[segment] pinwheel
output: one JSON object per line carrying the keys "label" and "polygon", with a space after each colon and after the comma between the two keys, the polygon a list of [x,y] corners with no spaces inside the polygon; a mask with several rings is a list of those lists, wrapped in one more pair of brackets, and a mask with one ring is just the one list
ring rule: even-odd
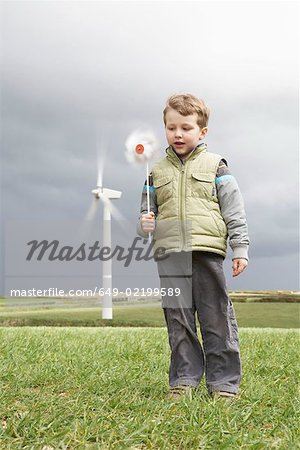
{"label": "pinwheel", "polygon": [[[126,156],[129,162],[134,165],[146,165],[146,177],[147,199],[147,212],[150,213],[150,203],[149,180],[149,162],[154,158],[155,154],[158,150],[158,142],[154,134],[149,130],[140,130],[135,131],[128,136],[125,143],[126,149]],[[149,233],[149,242],[151,239],[151,233]]]}

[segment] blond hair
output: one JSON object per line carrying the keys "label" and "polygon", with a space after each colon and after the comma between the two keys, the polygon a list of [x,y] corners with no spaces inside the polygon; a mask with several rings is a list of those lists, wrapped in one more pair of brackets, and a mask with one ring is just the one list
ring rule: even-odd
{"label": "blond hair", "polygon": [[166,124],[166,114],[169,109],[173,109],[177,111],[180,115],[186,116],[191,115],[195,113],[197,114],[197,123],[200,128],[206,127],[207,126],[210,113],[208,106],[206,105],[204,101],[190,94],[175,94],[168,98],[165,108],[163,112],[163,118],[165,126]]}

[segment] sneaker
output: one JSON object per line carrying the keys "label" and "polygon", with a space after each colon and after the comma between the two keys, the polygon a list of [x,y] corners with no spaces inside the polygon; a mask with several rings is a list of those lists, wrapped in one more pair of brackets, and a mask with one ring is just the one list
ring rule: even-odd
{"label": "sneaker", "polygon": [[172,388],[171,387],[166,399],[171,400],[178,400],[184,396],[185,395],[189,394],[192,390],[192,386],[184,385],[180,386],[177,386]]}

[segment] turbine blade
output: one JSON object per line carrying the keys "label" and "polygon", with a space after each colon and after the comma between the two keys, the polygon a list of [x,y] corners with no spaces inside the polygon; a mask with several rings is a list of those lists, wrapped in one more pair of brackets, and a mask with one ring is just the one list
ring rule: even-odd
{"label": "turbine blade", "polygon": [[91,221],[93,220],[97,210],[98,202],[96,198],[94,197],[93,196],[92,202],[85,216],[84,221]]}
{"label": "turbine blade", "polygon": [[114,204],[111,200],[104,195],[101,195],[100,198],[103,202],[108,208],[110,212],[112,217],[116,220],[120,227],[128,232],[131,228],[130,226],[130,222],[126,218]]}
{"label": "turbine blade", "polygon": [[103,140],[104,139],[100,136],[97,140],[97,186],[103,187],[103,177],[105,162],[106,161],[107,147],[105,147]]}
{"label": "turbine blade", "polygon": [[91,203],[84,217],[84,219],[80,228],[79,233],[81,239],[83,240],[87,239],[90,235],[94,225],[94,219],[99,205],[98,200],[93,196]]}
{"label": "turbine blade", "polygon": [[102,160],[99,158],[97,158],[97,186],[102,187],[103,185],[103,177],[104,165],[104,161],[100,161]]}

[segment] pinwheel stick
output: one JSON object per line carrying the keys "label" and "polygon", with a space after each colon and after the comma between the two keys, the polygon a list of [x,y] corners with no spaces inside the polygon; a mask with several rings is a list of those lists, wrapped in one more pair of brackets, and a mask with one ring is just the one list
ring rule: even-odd
{"label": "pinwheel stick", "polygon": [[[146,179],[147,197],[147,207],[148,215],[150,212],[150,197],[149,180],[149,165],[147,160],[146,165]],[[151,233],[150,231],[148,236],[149,242],[151,242]]]}
{"label": "pinwheel stick", "polygon": [[150,201],[149,184],[149,166],[147,161],[146,166],[146,171],[147,179],[146,177],[147,183],[147,208],[149,214],[150,212]]}
{"label": "pinwheel stick", "polygon": [[[150,198],[149,179],[149,165],[147,160],[146,162],[146,185],[147,203],[147,209],[148,215],[150,212]],[[140,155],[144,153],[144,147],[142,144],[138,144],[136,147],[136,153]],[[148,235],[149,237],[149,242],[151,242],[151,233],[150,231]]]}

